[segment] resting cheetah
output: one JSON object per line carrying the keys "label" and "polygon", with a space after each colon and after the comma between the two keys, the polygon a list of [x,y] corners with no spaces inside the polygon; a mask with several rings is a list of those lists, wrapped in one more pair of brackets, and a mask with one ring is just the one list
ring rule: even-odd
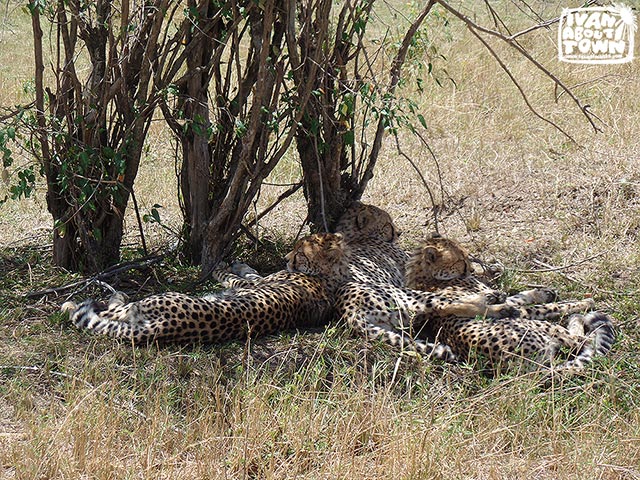
{"label": "resting cheetah", "polygon": [[375,206],[355,201],[344,213],[336,226],[336,231],[341,233],[350,245],[351,253],[349,259],[353,280],[359,282],[371,282],[394,285],[400,287],[404,285],[405,265],[408,259],[407,253],[398,246],[399,233],[390,215],[385,211]]}
{"label": "resting cheetah", "polygon": [[[400,315],[402,311],[413,316],[434,310],[433,296],[400,288],[404,281],[404,265],[409,256],[397,246],[398,232],[389,214],[380,208],[355,201],[347,210],[336,225],[346,240],[349,248],[346,254],[352,281],[344,286],[337,295],[337,316],[343,320],[354,330],[370,338],[380,338],[389,343],[418,351],[423,354],[445,359],[454,359],[448,347],[415,339],[400,328],[400,323],[411,323]],[[234,263],[229,272],[219,268],[212,273],[223,285],[232,286],[242,285],[247,286],[261,280],[256,271],[241,263]],[[514,314],[513,308],[504,306],[487,309],[487,303],[496,303],[495,299],[489,302],[482,294],[468,299],[469,303],[452,306],[449,311],[454,312],[454,307],[459,308],[455,313],[463,316],[489,313],[494,316]],[[394,296],[393,304],[379,299]],[[393,319],[389,321],[390,314]]]}
{"label": "resting cheetah", "polygon": [[[495,366],[514,358],[523,358],[549,365],[562,347],[570,351],[570,359],[560,367],[581,367],[596,355],[604,355],[609,351],[614,341],[613,325],[607,315],[597,312],[583,313],[593,308],[593,300],[524,306],[528,303],[547,302],[554,293],[550,290],[531,290],[506,299],[506,303],[516,305],[520,318],[505,318],[497,320],[489,320],[481,318],[462,318],[450,316],[435,316],[419,315],[413,321],[412,328],[420,330],[429,338],[436,338],[450,347],[455,355],[464,360],[473,352],[477,352]],[[435,236],[424,242],[413,254],[407,266],[407,285],[414,288],[462,300],[480,295],[495,296],[496,292],[469,275],[469,265],[467,252],[455,241]],[[544,320],[556,319],[570,314],[567,328]]]}
{"label": "resting cheetah", "polygon": [[300,240],[291,254],[287,255],[288,271],[279,272],[260,280],[259,284],[250,288],[240,287],[197,298],[179,293],[167,293],[150,296],[136,302],[126,303],[126,298],[121,294],[116,295],[105,305],[89,299],[77,306],[69,301],[61,307],[70,312],[70,318],[77,327],[114,337],[130,339],[137,344],[147,344],[151,342],[221,342],[266,334],[289,328],[322,324],[328,321],[332,311],[333,291],[350,276],[344,257],[342,237],[335,235],[313,235]]}
{"label": "resting cheetah", "polygon": [[554,290],[545,288],[524,291],[508,298],[504,292],[490,288],[473,275],[467,251],[455,240],[445,238],[435,233],[431,238],[424,240],[412,254],[407,264],[406,273],[406,284],[408,288],[422,291],[435,292],[446,297],[462,301],[468,297],[474,300],[481,295],[490,303],[505,303],[519,307],[517,315],[523,318],[548,320],[559,318],[575,313],[582,313],[593,309],[594,303],[592,299],[586,299],[581,301],[552,303],[558,298]]}

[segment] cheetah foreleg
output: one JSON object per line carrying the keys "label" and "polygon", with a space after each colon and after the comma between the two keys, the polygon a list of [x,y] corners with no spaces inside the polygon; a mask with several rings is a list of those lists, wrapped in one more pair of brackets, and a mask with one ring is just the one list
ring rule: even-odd
{"label": "cheetah foreleg", "polygon": [[218,282],[225,288],[249,287],[255,283],[251,280],[248,280],[241,277],[236,274],[231,272],[226,269],[222,268],[217,268],[212,271],[212,277]]}
{"label": "cheetah foreleg", "polygon": [[554,320],[566,317],[572,314],[582,314],[592,310],[595,306],[594,300],[589,298],[584,300],[571,302],[561,302],[519,307],[518,309],[520,317],[535,320]]}
{"label": "cheetah foreleg", "polygon": [[551,302],[555,302],[558,298],[557,292],[555,290],[547,288],[537,288],[520,292],[517,294],[507,297],[504,302],[505,303],[516,306],[523,306],[528,305],[543,304]]}
{"label": "cheetah foreleg", "polygon": [[492,318],[505,318],[510,317],[514,318],[520,315],[519,309],[513,306],[504,303],[487,305],[485,296],[479,293],[478,295],[465,297],[463,301],[458,301],[450,303],[446,303],[436,304],[434,309],[439,315],[444,316],[450,315],[465,318],[473,318],[478,316]]}

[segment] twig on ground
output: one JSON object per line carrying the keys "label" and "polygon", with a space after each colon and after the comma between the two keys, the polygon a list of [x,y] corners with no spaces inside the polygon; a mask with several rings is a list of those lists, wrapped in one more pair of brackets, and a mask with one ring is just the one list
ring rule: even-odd
{"label": "twig on ground", "polygon": [[[126,262],[112,266],[97,274],[89,278],[87,278],[61,286],[38,291],[29,292],[24,296],[27,298],[35,298],[51,294],[57,295],[77,287],[81,287],[79,291],[83,290],[93,283],[98,283],[102,285],[106,285],[105,280],[125,271],[133,269],[139,270],[161,261],[165,258],[165,254],[145,257],[137,261],[132,261]],[[113,288],[108,286],[109,289],[113,290]]]}
{"label": "twig on ground", "polygon": [[533,260],[533,262],[544,267],[539,269],[511,269],[514,271],[520,273],[534,274],[536,273],[555,272],[570,269],[588,262],[604,255],[610,251],[606,250],[596,254],[579,261],[567,265],[561,266],[552,266],[537,260]]}

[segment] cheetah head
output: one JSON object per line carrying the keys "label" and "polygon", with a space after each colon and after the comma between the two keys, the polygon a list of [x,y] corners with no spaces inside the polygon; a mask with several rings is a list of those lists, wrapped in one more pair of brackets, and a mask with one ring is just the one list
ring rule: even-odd
{"label": "cheetah head", "polygon": [[343,234],[346,241],[356,241],[365,238],[376,237],[388,242],[397,242],[399,233],[390,215],[385,211],[375,206],[366,204],[359,202],[354,202],[345,212],[341,217],[335,229]]}
{"label": "cheetah head", "polygon": [[348,276],[348,264],[346,256],[348,248],[345,243],[342,234],[322,233],[310,235],[299,240],[295,245],[292,251],[285,256],[287,263],[287,270],[291,272],[299,272],[311,275],[320,276],[331,278]]}
{"label": "cheetah head", "polygon": [[436,234],[421,242],[420,246],[413,252],[407,264],[406,283],[409,288],[425,290],[438,281],[448,281],[468,277],[472,271],[467,251],[457,242],[451,239],[444,238]]}

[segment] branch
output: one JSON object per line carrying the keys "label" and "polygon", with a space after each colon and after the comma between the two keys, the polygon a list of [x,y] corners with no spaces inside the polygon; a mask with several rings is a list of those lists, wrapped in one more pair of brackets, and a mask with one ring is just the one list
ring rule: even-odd
{"label": "branch", "polygon": [[[595,115],[589,112],[589,105],[584,105],[562,81],[528,53],[529,52],[516,42],[515,36],[511,37],[505,35],[497,31],[479,25],[468,17],[449,5],[445,0],[434,0],[447,10],[466,24],[472,33],[485,45],[507,73],[522,93],[521,87],[514,81],[513,76],[508,71],[495,52],[489,48],[487,42],[482,39],[478,33],[481,32],[498,38],[515,49],[531,62],[534,66],[548,77],[554,81],[554,83],[567,93],[584,115],[596,133],[603,131],[594,122]],[[566,132],[556,127],[566,136],[576,143]],[[555,125],[547,119],[541,118],[544,120]],[[541,116],[532,110],[535,115],[540,117]],[[531,107],[527,100],[527,106]]]}
{"label": "branch", "polygon": [[293,185],[279,196],[270,206],[265,209],[250,222],[246,226],[246,228],[250,228],[254,226],[265,216],[284,200],[292,195],[296,192],[303,186],[304,182],[301,181]]}
{"label": "branch", "polygon": [[17,116],[24,111],[33,108],[37,102],[33,101],[26,105],[17,105],[14,110],[6,110],[9,112],[0,116],[0,122],[4,122]]}
{"label": "branch", "polygon": [[515,271],[521,273],[533,274],[537,273],[556,272],[570,269],[588,262],[606,254],[609,253],[609,249],[596,254],[579,261],[567,265],[561,266],[552,266],[537,260],[533,262],[544,267],[539,269],[512,269]]}
{"label": "branch", "polygon": [[25,298],[32,298],[41,297],[50,294],[58,294],[72,289],[79,286],[85,288],[92,283],[101,282],[118,274],[133,269],[140,270],[161,261],[165,258],[165,254],[144,257],[136,261],[125,262],[112,266],[89,278],[84,279],[61,286],[38,291],[27,292]]}
{"label": "branch", "polygon": [[[510,40],[514,40],[518,37],[524,35],[541,28],[548,28],[549,26],[559,22],[560,18],[561,17],[558,17],[545,21],[527,28],[508,37]],[[596,4],[598,0],[589,0],[582,5],[582,8],[592,6],[590,5]]]}
{"label": "branch", "polygon": [[420,178],[429,196],[431,201],[434,220],[434,224],[435,232],[439,234],[438,223],[438,217],[437,219],[438,210],[433,193],[422,173],[418,167],[412,159],[401,149],[397,134],[394,134],[395,141],[397,150],[400,155],[407,160],[414,169]]}
{"label": "branch", "polygon": [[472,34],[477,37],[480,42],[484,45],[494,58],[516,87],[528,108],[537,118],[551,125],[559,131],[575,144],[578,144],[572,136],[556,123],[539,113],[530,102],[524,90],[515,77],[497,53],[493,49],[473,28],[469,28]]}

